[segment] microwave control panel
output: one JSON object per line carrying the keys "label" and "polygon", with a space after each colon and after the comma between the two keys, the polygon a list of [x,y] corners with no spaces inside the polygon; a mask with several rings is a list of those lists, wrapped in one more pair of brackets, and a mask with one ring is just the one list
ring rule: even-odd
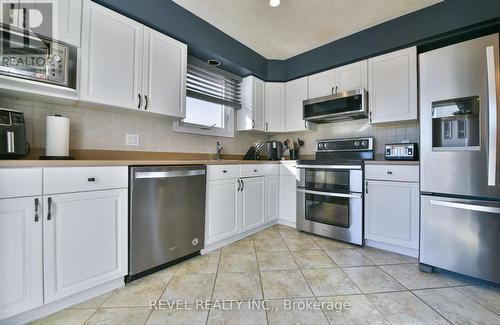
{"label": "microwave control panel", "polygon": [[418,160],[418,143],[401,143],[397,144],[385,144],[385,160],[408,160],[413,161]]}

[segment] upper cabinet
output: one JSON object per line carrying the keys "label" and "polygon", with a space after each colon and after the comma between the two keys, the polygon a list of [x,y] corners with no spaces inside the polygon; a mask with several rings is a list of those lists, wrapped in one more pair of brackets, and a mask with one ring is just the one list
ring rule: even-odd
{"label": "upper cabinet", "polygon": [[[52,22],[52,29],[43,29],[38,32],[43,36],[79,47],[80,45],[81,24],[82,6],[82,0],[67,0],[61,1],[58,0],[49,2],[52,6],[53,13]],[[35,8],[39,5],[39,10],[43,13],[47,4],[47,0],[32,0],[24,2],[21,0],[20,5],[22,9],[23,4],[29,3],[29,8]],[[17,27],[22,28],[22,25]]]}
{"label": "upper cabinet", "polygon": [[266,131],[265,114],[265,93],[266,83],[258,78],[252,76],[248,76],[242,80],[241,89],[241,108],[237,113],[237,130],[242,131],[249,130],[262,131]]}
{"label": "upper cabinet", "polygon": [[369,92],[369,123],[375,123],[394,122],[398,121],[413,120],[417,120],[417,58],[416,47],[409,48],[379,56],[368,60]]}
{"label": "upper cabinet", "polygon": [[144,32],[143,78],[143,83],[144,109],[155,113],[184,118],[185,114],[186,82],[187,56],[187,46],[167,36],[149,28],[145,27]]}
{"label": "upper cabinet", "polygon": [[185,117],[185,93],[187,58],[187,46],[147,27],[90,1],[86,0],[84,4],[82,32],[81,78],[81,100],[96,103],[148,111],[181,118]]}
{"label": "upper cabinet", "polygon": [[357,62],[315,74],[308,77],[308,98],[310,99],[330,95],[341,91],[359,88],[367,88],[368,84],[368,76],[367,72],[368,66],[367,60]]}
{"label": "upper cabinet", "polygon": [[288,132],[310,130],[314,129],[314,125],[308,122],[303,120],[303,101],[308,99],[308,77],[304,77],[285,83],[285,131]]}
{"label": "upper cabinet", "polygon": [[271,132],[285,132],[285,83],[266,83],[265,102],[266,130],[266,131]]}

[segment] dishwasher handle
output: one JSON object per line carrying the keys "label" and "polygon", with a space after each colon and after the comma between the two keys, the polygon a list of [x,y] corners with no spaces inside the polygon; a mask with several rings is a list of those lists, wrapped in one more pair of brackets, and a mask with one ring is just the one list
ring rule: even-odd
{"label": "dishwasher handle", "polygon": [[134,178],[137,179],[157,179],[166,178],[183,177],[187,177],[204,175],[206,174],[206,170],[179,170],[177,171],[173,170],[172,171],[168,171],[146,172],[136,172]]}

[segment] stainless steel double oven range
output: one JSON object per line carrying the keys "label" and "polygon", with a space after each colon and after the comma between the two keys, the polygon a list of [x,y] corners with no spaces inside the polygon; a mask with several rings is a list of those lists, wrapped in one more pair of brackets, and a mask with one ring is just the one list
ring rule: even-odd
{"label": "stainless steel double oven range", "polygon": [[365,138],[330,140],[320,140],[316,142],[316,160],[300,160],[297,166],[299,170],[299,178],[297,182],[297,228],[302,231],[340,240],[359,245],[363,245],[363,161],[374,158],[373,146],[375,141],[371,138]]}

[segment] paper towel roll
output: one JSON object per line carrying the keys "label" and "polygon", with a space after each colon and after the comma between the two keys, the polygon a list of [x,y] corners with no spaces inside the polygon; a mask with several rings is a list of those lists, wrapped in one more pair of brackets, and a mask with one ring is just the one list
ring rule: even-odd
{"label": "paper towel roll", "polygon": [[46,116],[46,156],[55,157],[65,157],[69,156],[69,143],[70,119],[57,115],[53,116]]}

